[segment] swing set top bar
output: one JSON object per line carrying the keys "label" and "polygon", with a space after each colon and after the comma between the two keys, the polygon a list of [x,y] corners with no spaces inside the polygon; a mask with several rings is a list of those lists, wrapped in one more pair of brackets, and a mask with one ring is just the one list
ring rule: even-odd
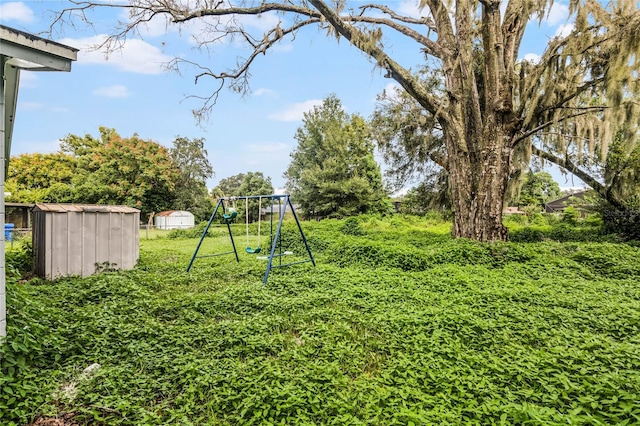
{"label": "swing set top bar", "polygon": [[[209,257],[213,255],[198,256],[198,252],[219,208],[222,208],[223,214],[226,210],[224,201],[229,201],[255,199],[262,198],[274,200],[275,199],[284,200],[284,204],[280,210],[278,223],[276,229],[275,234],[272,238],[270,251],[267,266],[262,283],[266,285],[270,270],[274,267],[293,265],[301,263],[311,262],[315,268],[316,264],[307,240],[305,236],[289,194],[272,194],[270,195],[240,196],[236,197],[220,197],[203,233],[187,268],[185,272],[189,272],[196,258],[201,257]],[[280,239],[283,222],[287,208],[287,204],[290,208],[305,246],[309,258],[308,260],[275,265],[273,263],[274,258],[281,260],[282,254],[287,254],[287,252],[282,253],[281,241]],[[235,253],[236,262],[240,262],[230,226],[230,219],[225,217],[225,221],[233,251],[222,253],[223,254]],[[275,253],[277,248],[280,253]]]}
{"label": "swing set top bar", "polygon": [[269,195],[264,195],[242,196],[227,196],[219,197],[220,200],[225,200],[229,201],[234,200],[259,199],[277,199],[288,198],[291,196],[288,194],[273,194]]}

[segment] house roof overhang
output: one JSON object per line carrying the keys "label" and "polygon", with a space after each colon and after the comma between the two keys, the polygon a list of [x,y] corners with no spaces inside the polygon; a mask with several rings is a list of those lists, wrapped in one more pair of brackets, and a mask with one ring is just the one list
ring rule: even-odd
{"label": "house roof overhang", "polygon": [[37,71],[71,71],[71,62],[77,60],[77,49],[32,35],[15,29],[0,25],[0,65],[2,69],[2,80],[0,89],[0,108],[2,112],[0,127],[4,144],[4,167],[6,172],[10,156],[12,136],[15,119],[19,84],[20,70]]}

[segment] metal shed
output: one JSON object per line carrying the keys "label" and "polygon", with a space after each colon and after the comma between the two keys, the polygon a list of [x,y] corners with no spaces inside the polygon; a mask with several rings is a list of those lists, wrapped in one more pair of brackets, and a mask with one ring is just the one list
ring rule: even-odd
{"label": "metal shed", "polygon": [[157,214],[155,217],[155,225],[157,229],[169,230],[172,229],[185,229],[194,227],[194,222],[195,220],[193,214],[187,211],[165,211]]}
{"label": "metal shed", "polygon": [[37,275],[50,279],[73,275],[88,276],[106,269],[133,269],[139,257],[139,224],[140,210],[124,206],[57,204],[36,204],[33,213],[34,222],[33,231],[33,245],[35,257],[35,271]]}

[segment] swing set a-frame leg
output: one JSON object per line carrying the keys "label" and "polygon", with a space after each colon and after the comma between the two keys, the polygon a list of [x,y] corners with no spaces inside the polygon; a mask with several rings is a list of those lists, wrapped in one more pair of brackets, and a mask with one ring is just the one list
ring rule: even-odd
{"label": "swing set a-frame leg", "polygon": [[284,217],[287,209],[287,205],[290,206],[293,215],[309,256],[309,260],[294,262],[282,265],[281,254],[279,255],[280,263],[281,264],[276,266],[286,266],[295,264],[309,262],[310,260],[315,268],[316,264],[298,218],[289,196],[287,194],[284,206],[280,212],[280,215],[276,231],[275,236],[272,240],[271,249],[266,270],[264,275],[263,282],[266,285],[270,271],[273,266],[273,259],[275,255],[275,251],[279,241]]}
{"label": "swing set a-frame leg", "polygon": [[[222,197],[218,202],[204,230],[188,266],[185,272],[189,272],[194,262],[197,257],[198,253],[203,242],[214,219],[219,208],[222,207],[222,215],[226,214],[226,211]],[[239,259],[237,251],[230,226],[230,220],[225,219],[230,239],[232,244],[233,250],[232,252],[228,252],[217,254],[218,255],[234,253],[237,262],[239,262]]]}
{"label": "swing set a-frame leg", "polygon": [[307,240],[302,229],[302,227],[294,208],[289,197],[287,197],[287,201],[291,208],[292,213],[297,225],[299,231],[302,237],[306,249],[310,259],[314,267],[316,267],[316,263],[310,248]]}

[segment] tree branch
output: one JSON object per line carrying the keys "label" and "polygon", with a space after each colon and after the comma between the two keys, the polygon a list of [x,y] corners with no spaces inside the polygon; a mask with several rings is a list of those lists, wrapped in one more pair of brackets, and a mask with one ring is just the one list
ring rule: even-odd
{"label": "tree branch", "polygon": [[439,36],[438,41],[443,40],[448,49],[452,49],[455,38],[455,31],[449,15],[449,10],[446,5],[442,0],[424,0],[424,4],[428,6],[432,15],[434,18],[436,28],[435,30]]}
{"label": "tree branch", "polygon": [[368,4],[363,6],[359,6],[363,14],[366,9],[376,9],[390,16],[392,19],[409,24],[421,25],[425,25],[432,31],[436,32],[437,30],[433,20],[429,17],[413,18],[405,16],[400,15],[390,9],[386,6],[373,4]]}
{"label": "tree branch", "polygon": [[350,42],[357,48],[375,60],[377,64],[388,71],[389,76],[395,80],[428,111],[437,116],[441,105],[438,100],[424,89],[408,70],[407,70],[394,61],[383,51],[366,35],[357,29],[349,25],[338,15],[322,0],[309,0],[309,3],[313,5],[334,28],[342,36]]}
{"label": "tree branch", "polygon": [[[199,9],[194,12],[185,15],[181,17],[175,13],[175,9],[170,8],[166,8],[165,11],[175,17],[175,22],[185,22],[190,20],[207,16],[251,15],[258,15],[269,12],[289,12],[298,15],[306,16],[310,18],[321,18],[320,14],[306,7],[297,6],[284,2],[282,3],[264,3],[259,6],[253,7],[229,7],[209,9]],[[219,2],[220,6],[226,2]]]}
{"label": "tree branch", "polygon": [[569,158],[562,158],[538,148],[536,146],[532,146],[532,154],[538,157],[551,162],[568,171],[579,178],[605,199],[616,208],[619,209],[624,210],[624,206],[619,201],[615,199],[605,185],[602,184],[586,172],[573,163]]}
{"label": "tree branch", "polygon": [[435,163],[444,169],[444,170],[448,170],[448,161],[447,156],[443,155],[442,153],[436,152],[433,152],[429,153],[429,158]]}
{"label": "tree branch", "polygon": [[439,44],[430,39],[429,38],[410,28],[387,19],[359,16],[351,16],[343,20],[356,23],[366,23],[370,24],[383,25],[393,29],[406,36],[414,40],[423,46],[424,46],[423,51],[430,55],[440,59],[442,58],[444,51]]}
{"label": "tree branch", "polygon": [[568,109],[573,109],[581,111],[574,114],[563,117],[556,121],[551,120],[541,124],[523,133],[515,138],[512,143],[513,148],[518,145],[518,144],[542,130],[556,124],[581,116],[591,113],[595,110],[601,111],[607,108],[605,107],[586,107],[582,108],[565,108]]}
{"label": "tree branch", "polygon": [[253,51],[248,58],[242,60],[232,72],[215,72],[208,68],[187,60],[179,58],[172,60],[169,65],[174,69],[179,70],[180,64],[187,64],[203,70],[194,77],[196,85],[201,78],[207,76],[221,81],[220,85],[208,96],[200,96],[192,95],[187,97],[203,100],[204,104],[201,108],[193,111],[194,115],[200,120],[206,117],[217,101],[219,94],[227,80],[232,80],[231,88],[239,92],[243,92],[248,88],[249,69],[253,62],[259,55],[264,54],[276,43],[288,35],[293,34],[302,27],[320,22],[320,18],[312,18],[299,22],[288,28],[282,29],[278,26],[267,32],[262,40],[256,43],[250,40],[248,34],[241,30],[238,31],[252,47]]}

